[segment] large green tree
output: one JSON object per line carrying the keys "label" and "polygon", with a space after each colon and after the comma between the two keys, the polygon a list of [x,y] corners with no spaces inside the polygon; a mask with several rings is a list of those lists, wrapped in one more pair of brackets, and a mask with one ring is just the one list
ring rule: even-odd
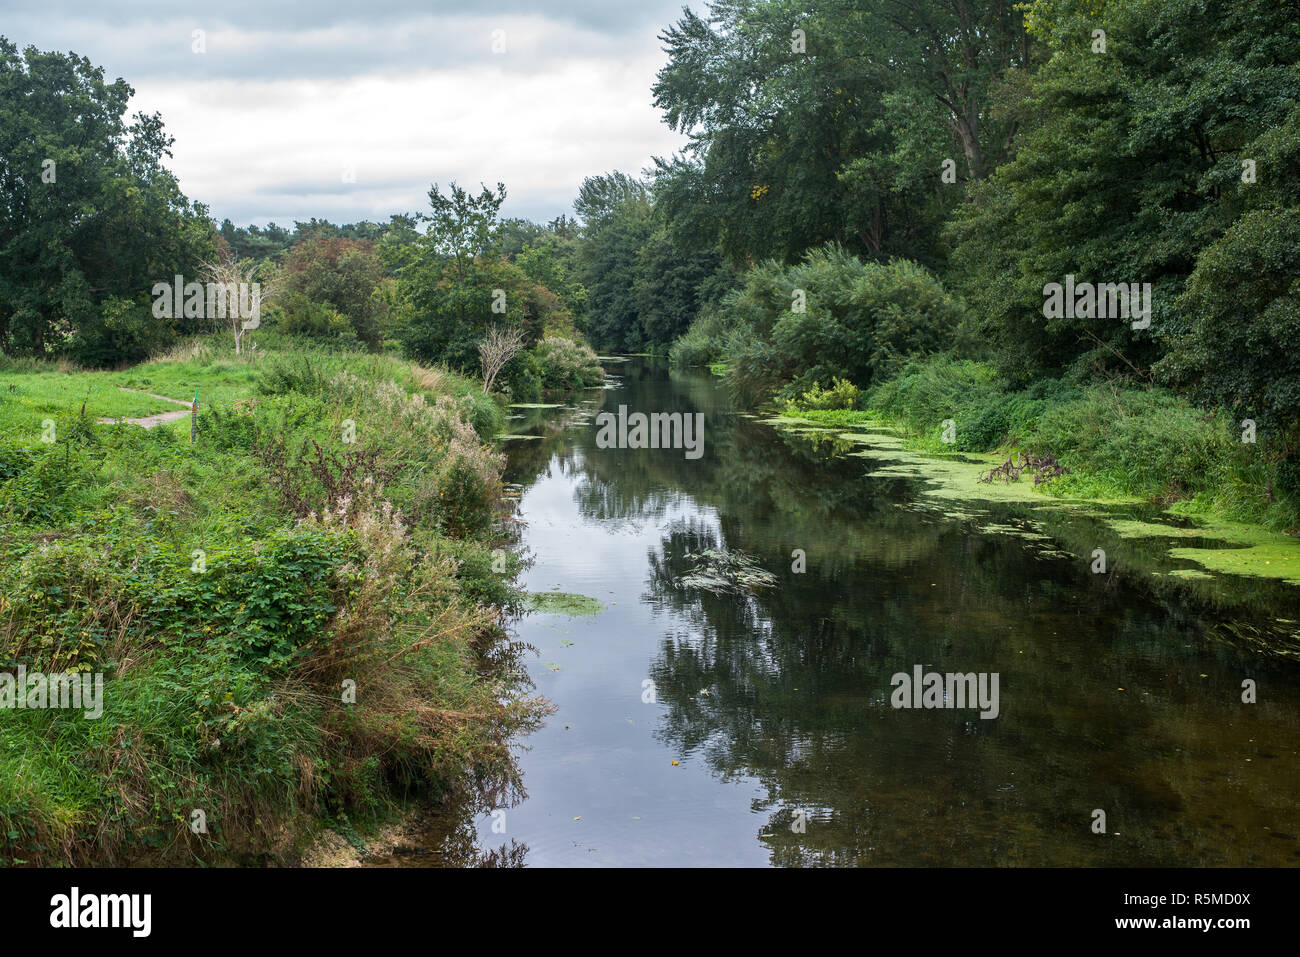
{"label": "large green tree", "polygon": [[583,219],[581,265],[586,295],[587,331],[596,347],[610,351],[664,350],[684,332],[704,305],[717,302],[735,281],[715,247],[696,247],[683,243],[658,207],[657,194],[645,183],[620,172],[586,178],[574,206]]}
{"label": "large green tree", "polygon": [[1280,485],[1300,498],[1300,351],[1295,347],[1300,340],[1300,106],[1296,106],[1282,123],[1263,133],[1239,154],[1254,170],[1254,181],[1240,190],[1244,210],[1223,235],[1201,252],[1164,337],[1167,351],[1155,370],[1204,405],[1229,408],[1238,422],[1255,421],[1260,444],[1280,466]]}
{"label": "large green tree", "polygon": [[0,350],[38,355],[65,348],[87,363],[110,364],[139,359],[172,332],[171,322],[154,318],[150,309],[153,284],[172,281],[175,274],[197,278],[198,263],[215,252],[215,235],[204,208],[185,200],[173,175],[162,166],[171,142],[158,115],[137,114],[128,122],[125,118],[132,88],[122,79],[107,83],[103,71],[81,56],[19,48],[0,36]]}
{"label": "large green tree", "polygon": [[[1051,52],[1051,58],[1003,107],[1019,126],[1014,158],[972,189],[953,226],[955,279],[995,356],[1006,371],[1017,377],[1108,369],[1146,376],[1180,325],[1178,299],[1203,250],[1222,235],[1242,210],[1244,149],[1264,131],[1283,121],[1300,93],[1300,21],[1293,5],[1273,0],[1039,0],[1028,5],[1029,25]],[[1150,328],[1134,329],[1129,321],[1103,317],[1044,318],[1044,285],[1070,275],[1087,282],[1151,282],[1154,298]]]}
{"label": "large green tree", "polygon": [[662,222],[658,224],[638,253],[637,273],[633,289],[638,320],[647,342],[658,349],[664,349],[687,331],[701,309],[717,304],[736,282],[733,272],[725,266],[720,255],[712,249],[697,253],[682,249],[674,240],[671,232]]}
{"label": "large green tree", "polygon": [[328,305],[346,318],[356,339],[372,347],[379,345],[386,308],[384,300],[376,293],[383,278],[383,266],[371,241],[321,236],[295,244],[284,265],[283,291],[289,299],[286,308],[291,311],[304,308],[295,296],[309,303]]}
{"label": "large green tree", "polygon": [[587,316],[587,291],[581,280],[580,243],[575,231],[568,230],[567,222],[556,228],[557,222],[553,221],[546,229],[529,242],[514,258],[514,262],[528,278],[555,293],[571,316],[577,332],[585,332]]}
{"label": "large green tree", "polygon": [[934,265],[941,257],[936,230],[943,216],[960,198],[959,179],[982,177],[1005,156],[1014,127],[988,118],[991,90],[1011,72],[1027,65],[1032,51],[1011,0],[724,0],[710,4],[707,18],[688,11],[662,35],[670,58],[653,88],[668,125],[691,136],[684,156],[658,163],[657,198],[676,232],[702,248],[716,242],[728,258],[743,265],[768,256],[794,262],[808,249],[831,239],[870,256],[905,255]]}
{"label": "large green tree", "polygon": [[435,183],[429,193],[431,212],[417,218],[428,227],[420,234],[412,221],[395,219],[381,246],[397,278],[395,296],[400,322],[399,335],[407,355],[424,361],[441,362],[467,372],[479,368],[478,345],[493,324],[522,329],[529,345],[542,339],[549,327],[569,330],[574,323],[561,298],[504,256],[501,248],[499,211],[507,193],[501,183],[495,191],[485,187],[476,195],[452,183],[446,196]]}
{"label": "large green tree", "polygon": [[645,344],[644,332],[640,326],[634,289],[638,271],[639,253],[654,230],[654,216],[647,187],[640,181],[619,172],[587,177],[573,206],[583,220],[582,279],[587,292],[588,336],[598,349],[619,352],[639,351]]}
{"label": "large green tree", "polygon": [[477,368],[477,343],[494,315],[495,290],[500,288],[490,268],[496,258],[499,208],[507,195],[503,183],[494,191],[486,186],[476,195],[452,182],[446,196],[436,183],[429,189],[430,212],[417,215],[417,222],[427,225],[424,232],[386,246],[399,277],[398,293],[405,314],[401,340],[408,355],[427,361],[442,361],[462,370]]}

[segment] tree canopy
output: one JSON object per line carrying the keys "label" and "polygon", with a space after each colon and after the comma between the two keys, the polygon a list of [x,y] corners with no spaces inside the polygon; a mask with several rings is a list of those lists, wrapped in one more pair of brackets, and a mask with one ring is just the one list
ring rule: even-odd
{"label": "tree canopy", "polygon": [[172,142],[157,114],[125,117],[132,89],[124,80],[106,81],[103,69],[76,55],[23,50],[0,36],[0,349],[12,353],[38,355],[62,345],[89,362],[121,362],[144,357],[164,332],[150,313],[150,291],[155,281],[170,280],[175,273],[194,275],[201,260],[214,252],[214,235],[203,205],[190,204],[163,163]]}

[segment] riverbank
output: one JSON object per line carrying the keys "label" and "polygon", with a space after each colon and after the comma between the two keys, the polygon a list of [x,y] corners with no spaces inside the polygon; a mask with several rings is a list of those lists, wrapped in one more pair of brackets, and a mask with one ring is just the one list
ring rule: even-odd
{"label": "riverbank", "polygon": [[[433,802],[464,792],[502,792],[518,783],[508,739],[537,725],[546,706],[530,695],[501,622],[522,607],[510,528],[502,522],[501,455],[488,443],[505,425],[504,411],[474,380],[381,355],[302,349],[234,357],[222,340],[195,344],[122,372],[90,372],[29,362],[0,367],[0,663],[53,676],[70,672],[103,675],[102,717],[91,719],[81,710],[38,706],[0,711],[0,864],[293,863],[323,827],[349,834],[371,831],[414,795]],[[145,417],[175,408],[145,393],[186,401],[200,393],[193,445],[190,417],[153,426],[99,424],[97,419]]]}

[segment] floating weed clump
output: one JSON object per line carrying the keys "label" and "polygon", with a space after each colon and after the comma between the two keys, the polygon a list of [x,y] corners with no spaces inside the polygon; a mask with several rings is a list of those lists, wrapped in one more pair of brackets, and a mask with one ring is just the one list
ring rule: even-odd
{"label": "floating weed clump", "polygon": [[776,577],[760,567],[753,558],[741,552],[716,549],[706,549],[693,556],[694,566],[688,573],[674,580],[674,585],[679,588],[691,588],[705,590],[717,595],[739,594],[756,589],[770,587],[776,584]]}
{"label": "floating weed clump", "polygon": [[531,593],[527,600],[528,606],[534,611],[543,613],[562,614],[574,617],[594,615],[600,613],[604,607],[600,600],[576,593],[555,592]]}

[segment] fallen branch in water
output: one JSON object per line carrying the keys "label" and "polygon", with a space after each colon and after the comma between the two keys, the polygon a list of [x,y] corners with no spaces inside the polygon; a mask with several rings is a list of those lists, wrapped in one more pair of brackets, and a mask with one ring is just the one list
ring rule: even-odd
{"label": "fallen branch in water", "polygon": [[1008,483],[1018,480],[1021,474],[1026,470],[1034,474],[1034,486],[1038,485],[1069,473],[1069,469],[1061,464],[1051,455],[1038,456],[1027,453],[1013,453],[1021,458],[1017,464],[1010,455],[1003,464],[979,475],[979,481],[989,483],[998,477]]}

